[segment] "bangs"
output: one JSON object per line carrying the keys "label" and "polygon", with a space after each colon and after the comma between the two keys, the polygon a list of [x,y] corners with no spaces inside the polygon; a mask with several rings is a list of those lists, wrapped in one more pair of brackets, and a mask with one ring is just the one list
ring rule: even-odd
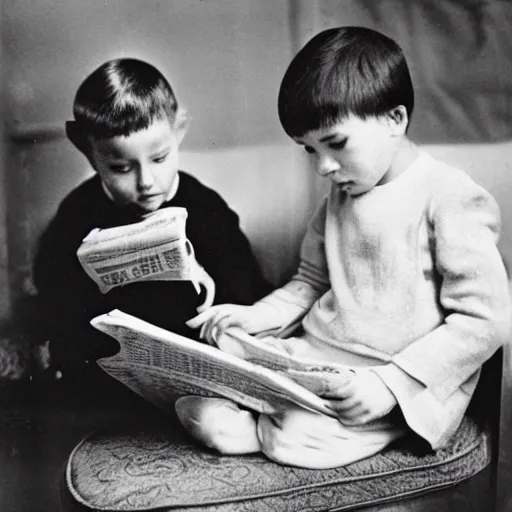
{"label": "bangs", "polygon": [[314,82],[310,84],[302,84],[294,90],[287,90],[282,87],[279,99],[279,115],[280,121],[286,133],[291,137],[301,137],[311,131],[328,128],[348,116],[351,110],[348,104],[342,101],[338,101],[340,91],[336,84],[332,84],[328,87],[318,87]]}
{"label": "bangs", "polygon": [[301,137],[310,131],[328,128],[352,114],[364,119],[373,116],[379,116],[399,105],[405,105],[410,116],[414,101],[412,84],[408,68],[401,50],[387,39],[381,40],[375,45],[373,37],[357,41],[350,32],[354,29],[350,28],[342,31],[331,30],[320,34],[300,51],[287,69],[280,88],[278,102],[278,111],[281,124],[288,135],[292,137]]}
{"label": "bangs", "polygon": [[334,96],[328,93],[323,93],[312,88],[308,88],[297,92],[287,91],[282,91],[279,101],[279,115],[280,121],[286,133],[293,138],[304,136],[308,132],[326,128],[331,126],[348,115],[345,105],[339,102],[333,101]]}

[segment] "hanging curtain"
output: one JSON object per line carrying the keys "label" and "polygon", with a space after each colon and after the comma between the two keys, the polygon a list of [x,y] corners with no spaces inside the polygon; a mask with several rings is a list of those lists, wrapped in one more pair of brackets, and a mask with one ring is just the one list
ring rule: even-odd
{"label": "hanging curtain", "polygon": [[462,143],[503,141],[512,138],[512,2],[508,0],[320,0],[297,0],[292,11],[298,30],[300,45],[320,30],[341,25],[361,25],[376,29],[395,39],[403,48],[409,63],[416,91],[416,106],[410,129],[411,136],[420,143]]}

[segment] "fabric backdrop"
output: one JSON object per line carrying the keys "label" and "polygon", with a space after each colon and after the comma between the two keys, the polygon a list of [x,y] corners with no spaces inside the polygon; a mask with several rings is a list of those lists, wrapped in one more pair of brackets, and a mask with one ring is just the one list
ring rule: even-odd
{"label": "fabric backdrop", "polygon": [[512,1],[508,0],[319,0],[316,4],[316,16],[312,16],[311,6],[302,3],[302,20],[299,12],[298,22],[310,27],[302,32],[307,38],[323,29],[340,25],[362,25],[377,29],[395,39],[403,48],[409,63],[416,91],[416,107],[409,134],[419,143],[454,143],[495,142],[512,138]]}

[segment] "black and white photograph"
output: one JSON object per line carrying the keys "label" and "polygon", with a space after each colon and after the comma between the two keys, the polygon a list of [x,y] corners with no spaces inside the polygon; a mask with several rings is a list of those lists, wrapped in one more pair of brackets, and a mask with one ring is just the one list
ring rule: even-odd
{"label": "black and white photograph", "polygon": [[512,512],[512,0],[0,0],[0,512]]}

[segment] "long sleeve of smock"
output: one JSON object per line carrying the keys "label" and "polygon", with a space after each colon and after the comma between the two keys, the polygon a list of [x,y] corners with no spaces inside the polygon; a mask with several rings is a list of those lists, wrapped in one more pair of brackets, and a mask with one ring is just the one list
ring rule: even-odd
{"label": "long sleeve of smock", "polygon": [[445,321],[429,333],[414,341],[392,357],[392,363],[379,368],[377,372],[395,395],[410,426],[435,448],[442,446],[454,432],[476,386],[481,365],[500,347],[510,332],[511,314],[509,291],[506,271],[496,245],[500,227],[499,210],[493,198],[483,189],[468,181],[461,181],[446,194],[440,193],[433,197],[428,214],[431,241],[435,258],[435,266],[440,278],[440,304],[445,313]]}
{"label": "long sleeve of smock", "polygon": [[297,272],[290,281],[259,301],[270,304],[279,310],[282,320],[281,328],[292,325],[305,316],[314,303],[330,287],[324,244],[324,235],[327,200],[324,200],[310,222],[302,243],[300,264]]}

